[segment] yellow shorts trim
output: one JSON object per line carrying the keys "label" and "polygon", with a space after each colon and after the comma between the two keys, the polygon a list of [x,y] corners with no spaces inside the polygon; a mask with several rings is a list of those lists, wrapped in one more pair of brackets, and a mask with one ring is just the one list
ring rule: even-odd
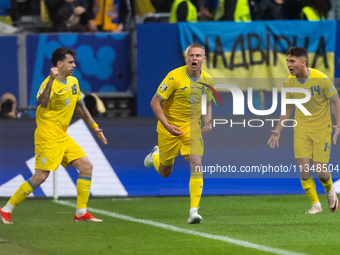
{"label": "yellow shorts trim", "polygon": [[65,140],[60,142],[48,143],[35,144],[35,169],[39,169],[43,170],[52,171],[56,170],[61,163],[66,169],[71,163],[71,162],[79,158],[87,156],[81,148],[70,136],[69,138]]}
{"label": "yellow shorts trim", "polygon": [[330,155],[331,147],[331,134],[327,128],[325,131],[317,132],[312,132],[294,131],[294,150],[295,158],[307,158],[311,159],[316,162],[328,163]]}

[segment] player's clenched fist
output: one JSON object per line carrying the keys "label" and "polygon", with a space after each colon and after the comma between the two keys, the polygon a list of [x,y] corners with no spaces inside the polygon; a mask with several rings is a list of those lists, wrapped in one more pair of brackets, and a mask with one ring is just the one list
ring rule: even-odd
{"label": "player's clenched fist", "polygon": [[50,70],[50,77],[54,79],[58,74],[58,67],[52,67]]}

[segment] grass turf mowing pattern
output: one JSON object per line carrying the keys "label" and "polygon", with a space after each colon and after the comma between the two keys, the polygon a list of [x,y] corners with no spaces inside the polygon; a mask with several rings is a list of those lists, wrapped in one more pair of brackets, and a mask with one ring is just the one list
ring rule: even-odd
{"label": "grass turf mowing pattern", "polygon": [[[340,222],[338,212],[334,213],[329,212],[325,195],[319,195],[323,206],[323,214],[305,216],[304,212],[310,208],[310,204],[306,196],[295,195],[291,196],[246,196],[202,197],[199,213],[204,217],[201,225],[186,225],[189,209],[189,197],[97,198],[90,198],[89,207],[117,213],[140,219],[144,219],[167,224],[182,228],[215,235],[224,236],[257,244],[289,251],[310,254],[339,254],[340,249],[339,238]],[[30,198],[17,207],[12,216],[13,225],[0,224],[0,237],[6,240],[6,250],[10,249],[9,244],[30,250],[37,250],[36,254],[66,255],[89,254],[267,254],[269,253],[224,242],[167,230],[152,226],[123,220],[93,213],[94,216],[103,219],[103,223],[84,222],[80,223],[73,223],[74,208],[54,203],[49,199],[38,199]],[[76,199],[64,199],[75,204]],[[4,204],[7,200],[1,199],[0,204]],[[24,254],[17,253],[13,250],[13,254]],[[0,255],[2,249],[0,243]]]}

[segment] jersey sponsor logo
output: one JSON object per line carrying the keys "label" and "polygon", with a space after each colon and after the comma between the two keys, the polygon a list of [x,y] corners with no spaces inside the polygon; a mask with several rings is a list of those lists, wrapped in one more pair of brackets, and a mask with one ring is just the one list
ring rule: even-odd
{"label": "jersey sponsor logo", "polygon": [[169,76],[169,80],[174,80],[174,78],[170,77]]}
{"label": "jersey sponsor logo", "polygon": [[183,90],[187,89],[187,87],[186,87],[182,88],[180,89]]}
{"label": "jersey sponsor logo", "polygon": [[166,90],[168,86],[165,82],[160,88],[161,93],[162,92],[166,91]]}
{"label": "jersey sponsor logo", "polygon": [[57,92],[59,93],[58,94],[62,92],[62,90],[61,90]]}

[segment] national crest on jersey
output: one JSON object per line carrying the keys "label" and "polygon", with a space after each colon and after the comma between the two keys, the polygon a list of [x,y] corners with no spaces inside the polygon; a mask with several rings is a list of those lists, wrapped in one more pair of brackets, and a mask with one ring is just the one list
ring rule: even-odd
{"label": "national crest on jersey", "polygon": [[[36,116],[37,128],[35,134],[35,143],[38,143],[48,141],[57,141],[62,140],[68,137],[66,133],[67,129],[72,118],[77,101],[81,100],[80,91],[78,81],[75,77],[69,76],[68,75],[66,84],[61,82],[56,79],[53,82],[51,91],[50,100],[46,109],[39,105],[36,112]],[[40,87],[38,92],[37,97],[38,98],[46,87],[49,77],[47,77]]]}

